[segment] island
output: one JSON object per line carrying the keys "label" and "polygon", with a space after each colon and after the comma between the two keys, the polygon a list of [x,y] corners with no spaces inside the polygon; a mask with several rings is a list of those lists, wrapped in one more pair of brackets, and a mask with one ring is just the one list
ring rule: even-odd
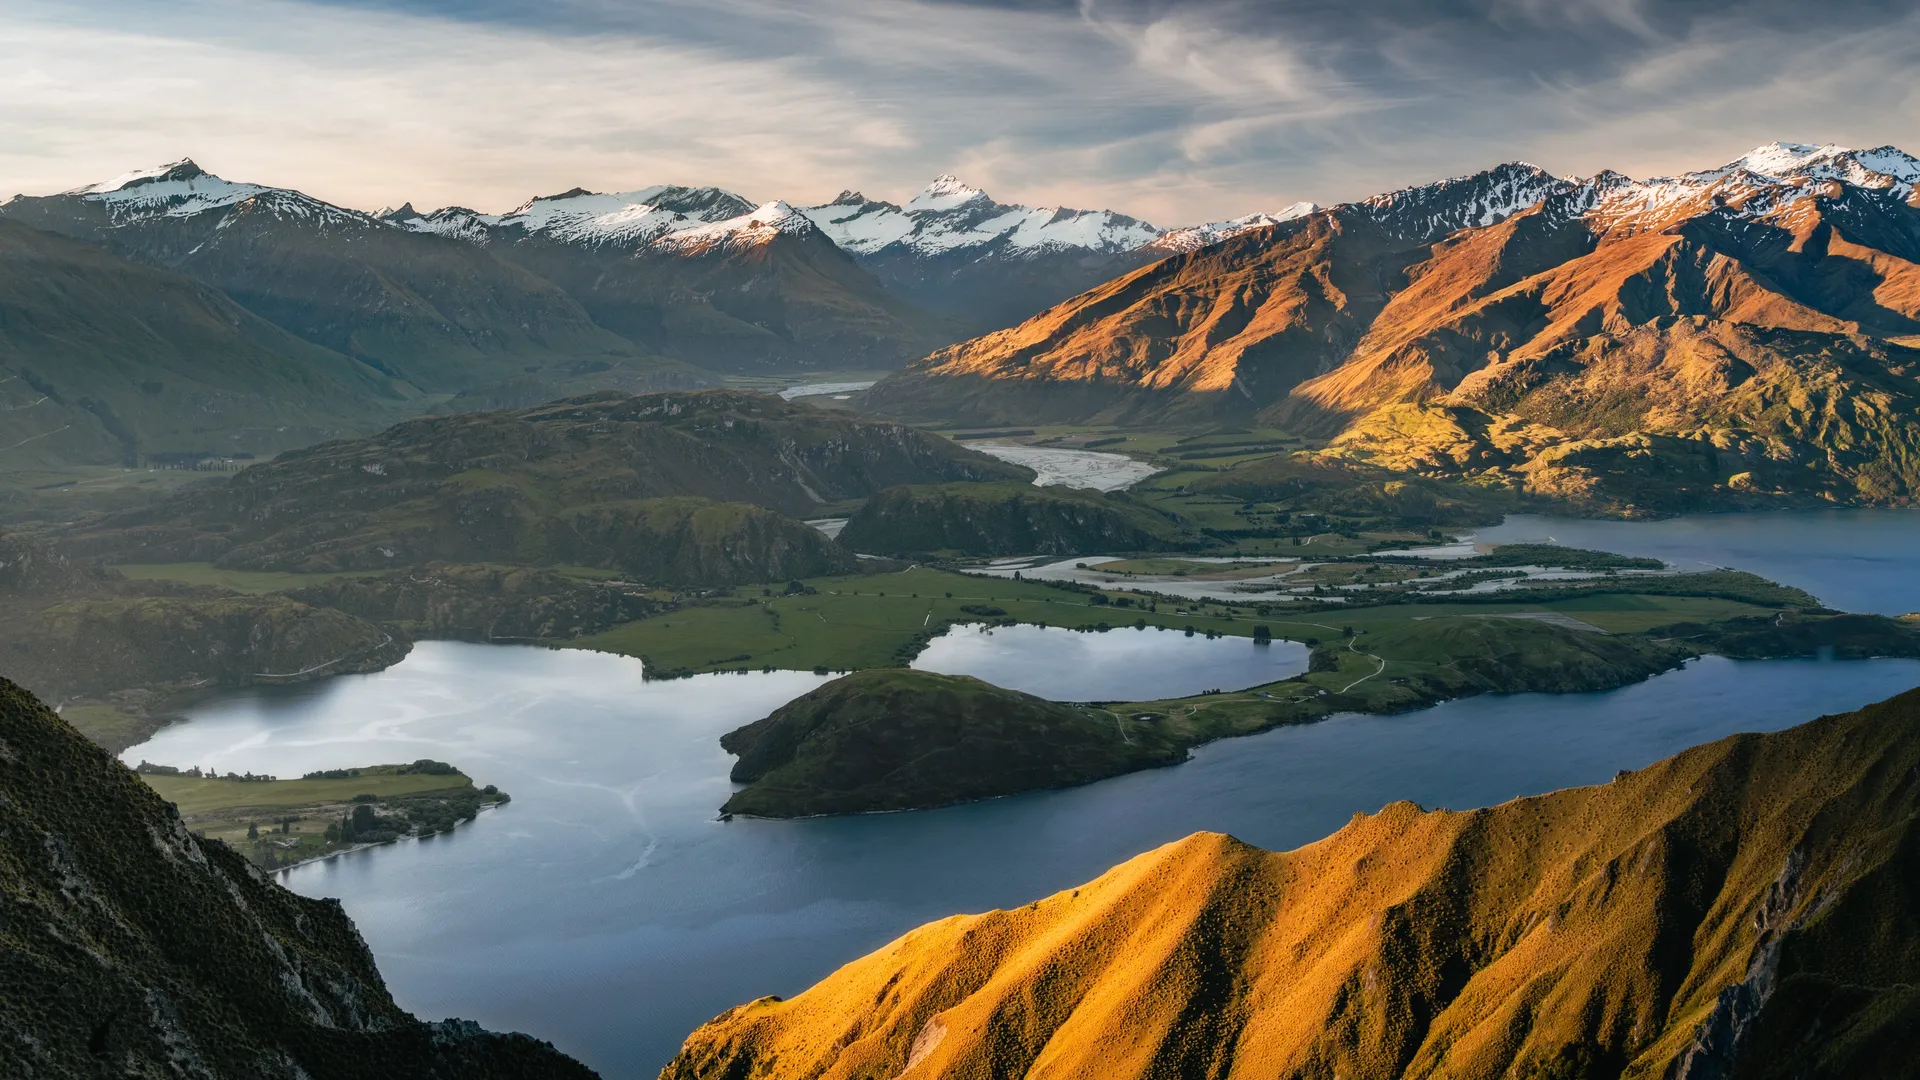
{"label": "island", "polygon": [[460,823],[473,821],[480,811],[508,803],[511,798],[492,784],[477,788],[471,779],[448,763],[423,759],[410,763],[315,771],[293,780],[249,773],[216,775],[197,767],[181,768],[142,761],[135,770],[148,785],[176,807],[185,826],[199,837],[220,839],[263,870],[284,869],[348,850],[451,831]]}
{"label": "island", "polygon": [[971,678],[900,669],[875,669],[844,676],[786,704],[769,716],[722,736],[722,747],[739,757],[731,779],[749,785],[727,800],[722,813],[782,818],[932,807],[1024,791],[1080,784],[1130,771],[1185,760],[1186,750],[1150,720],[1092,707],[1056,703]]}

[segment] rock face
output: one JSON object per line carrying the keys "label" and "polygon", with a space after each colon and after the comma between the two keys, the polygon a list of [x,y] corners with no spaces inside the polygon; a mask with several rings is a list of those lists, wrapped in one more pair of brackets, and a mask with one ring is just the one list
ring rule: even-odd
{"label": "rock face", "polygon": [[525,410],[411,420],[370,439],[325,444],[243,471],[223,486],[107,518],[72,537],[76,553],[138,561],[215,560],[223,566],[291,570],[383,569],[435,561],[586,565],[611,569],[654,583],[709,584],[789,579],[850,568],[852,555],[793,518],[903,482],[1024,478],[1028,473],[925,433],[747,393],[701,392],[639,396],[591,395]]}
{"label": "rock face", "polygon": [[1241,416],[1335,438],[1330,454],[1383,467],[1495,483],[1609,509],[1747,505],[1814,500],[1896,502],[1913,497],[1920,475],[1910,416],[1920,402],[1920,210],[1915,204],[1920,162],[1890,147],[1872,151],[1776,144],[1715,170],[1637,183],[1613,173],[1568,182],[1519,164],[1336,207],[1162,261],[1092,290],[1019,326],[941,351],[873,389],[868,399],[881,410],[981,422]]}
{"label": "rock face", "polygon": [[8,902],[0,909],[0,987],[0,1071],[9,1076],[138,1076],[305,1078],[337,1080],[391,1076],[454,1078],[586,1078],[594,1074],[544,1043],[519,1035],[496,1035],[460,1021],[424,1024],[393,1003],[367,949],[336,901],[301,898],[276,884],[223,844],[191,836],[169,804],[17,686],[0,680],[0,795],[7,811],[0,835],[0,875]]}
{"label": "rock face", "polygon": [[1407,1077],[1831,1077],[1912,1075],[1911,1034],[1920,1018],[1920,938],[1913,919],[1920,890],[1920,692],[1777,734],[1732,736],[1610,782],[1458,814],[1396,803],[1298,851],[1268,853],[1219,834],[1199,834],[1130,860],[1087,885],[1020,908],[934,922],[843,968],[789,1002],[769,997],[731,1010],[695,1032],[662,1077],[865,1076],[1202,1077],[1341,1076],[1367,1080]]}
{"label": "rock face", "polygon": [[379,370],[312,344],[247,311],[213,288],[182,274],[123,260],[98,247],[0,218],[0,445],[8,446],[7,462],[14,467],[45,463],[144,464],[163,454],[266,454],[326,438],[372,430],[402,414],[406,399]]}
{"label": "rock face", "polygon": [[1068,488],[1002,483],[894,487],[878,494],[851,517],[838,539],[860,552],[889,555],[941,553],[981,556],[1100,553],[1186,550],[1200,545],[1164,516],[1124,497]]}
{"label": "rock face", "polygon": [[967,677],[894,669],[876,669],[845,676],[785,705],[770,716],[722,736],[722,747],[739,757],[731,779],[750,785],[727,800],[723,811],[767,817],[790,817],[931,807],[1042,788],[1068,786],[1186,758],[1186,752],[1149,725],[1100,710],[1051,702]]}

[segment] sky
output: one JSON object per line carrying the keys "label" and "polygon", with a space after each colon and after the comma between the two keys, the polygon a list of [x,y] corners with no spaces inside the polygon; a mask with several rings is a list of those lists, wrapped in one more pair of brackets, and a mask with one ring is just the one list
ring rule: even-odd
{"label": "sky", "polygon": [[0,7],[0,195],[51,193],[185,156],[226,178],[291,187],[351,207],[463,205],[494,213],[572,187],[620,191],[657,183],[718,184],[756,201],[825,202],[845,188],[901,202],[939,173],[954,173],[1008,203],[1114,208],[1167,227],[1279,208],[1302,199],[1328,204],[1521,159],[1569,176],[1612,168],[1640,178],[1717,165],[1771,140],[1920,147],[1920,5],[1909,0],[795,0],[10,0]]}

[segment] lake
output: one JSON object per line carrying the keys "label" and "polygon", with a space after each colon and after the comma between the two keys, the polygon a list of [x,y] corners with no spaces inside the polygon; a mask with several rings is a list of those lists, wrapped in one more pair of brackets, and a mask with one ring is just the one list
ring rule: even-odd
{"label": "lake", "polygon": [[[1459,809],[1608,778],[1733,731],[1771,730],[1882,699],[1920,684],[1920,661],[1697,661],[1678,671],[1606,694],[1481,696],[1393,717],[1350,716],[1209,745],[1187,763],[1085,786],[924,812],[785,822],[715,819],[732,788],[717,737],[825,681],[800,671],[646,682],[638,660],[583,651],[428,642],[388,672],[225,695],[125,757],[280,774],[434,756],[512,793],[515,801],[448,836],[365,851],[290,871],[283,880],[305,894],[342,898],[401,1004],[429,1018],[459,1016],[548,1039],[612,1077],[651,1077],[695,1026],[726,1008],[767,993],[789,995],[913,926],[951,913],[1013,906],[1083,882],[1139,852],[1205,828],[1271,848],[1297,847],[1397,798]],[[1635,524],[1516,518],[1482,539],[1540,539],[1751,568],[1805,587],[1837,605],[1874,580],[1883,587],[1846,607],[1905,610],[1920,571],[1896,540],[1915,517],[1887,511],[1804,517],[1750,531],[1728,518]],[[1097,636],[950,638],[948,648],[990,648],[991,678],[1036,677],[1026,688],[1070,699],[1089,696],[1066,646],[1121,650],[1136,640],[1131,628]],[[1230,683],[1249,642],[1145,637],[1226,666],[1208,680]],[[998,648],[1053,658],[1030,666]]]}
{"label": "lake", "polygon": [[1259,645],[1244,637],[1208,638],[1175,630],[1122,628],[1102,633],[1078,632],[1057,627],[964,625],[933,641],[910,666],[935,673],[972,675],[1002,687],[1064,701],[1137,701],[1190,696],[1212,689],[1237,690],[1285,679],[1306,671],[1310,652],[1306,646],[1286,640]]}
{"label": "lake", "polygon": [[1899,615],[1920,610],[1920,511],[1888,509],[1835,509],[1737,514],[1699,514],[1646,522],[1512,515],[1497,527],[1478,529],[1474,538],[1482,543],[1512,543],[1551,539],[1564,545],[1659,558],[1689,570],[1731,566],[1810,591],[1828,605],[1841,610]]}
{"label": "lake", "polygon": [[383,673],[229,695],[126,756],[281,774],[434,756],[512,793],[514,802],[447,836],[371,850],[291,870],[283,880],[301,893],[342,898],[401,1004],[429,1018],[459,1016],[548,1039],[612,1077],[650,1077],[696,1025],[727,1007],[767,993],[789,995],[919,923],[950,914],[1016,905],[1087,880],[1126,858],[1199,829],[1227,831],[1265,847],[1297,847],[1397,798],[1460,808],[1607,778],[1729,731],[1771,729],[1867,703],[1920,684],[1920,662],[1698,662],[1645,683],[1599,695],[1478,697],[1395,717],[1346,717],[1210,745],[1185,764],[1084,786],[933,811],[786,822],[715,819],[732,787],[716,737],[823,681],[807,673],[717,675],[648,683],[637,660],[574,650],[423,642],[406,661]]}

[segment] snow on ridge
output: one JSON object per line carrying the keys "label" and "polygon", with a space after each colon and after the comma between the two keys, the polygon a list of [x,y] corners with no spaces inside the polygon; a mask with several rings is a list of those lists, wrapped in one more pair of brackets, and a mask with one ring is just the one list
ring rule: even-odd
{"label": "snow on ridge", "polygon": [[719,247],[734,249],[765,243],[780,235],[802,235],[819,230],[810,219],[782,200],[773,200],[737,217],[697,225],[670,233],[656,240],[654,245],[671,250],[697,252]]}
{"label": "snow on ridge", "polygon": [[982,190],[966,184],[952,174],[942,174],[906,203],[907,210],[929,211],[936,212],[955,209],[977,200],[991,203],[991,199]]}
{"label": "snow on ridge", "polygon": [[506,214],[497,216],[471,215],[486,228],[514,228],[567,243],[592,245],[613,244],[642,247],[668,237],[734,216],[752,203],[731,192],[715,188],[688,188],[671,185],[656,185],[627,192],[597,193],[578,188],[556,195],[535,198]]}
{"label": "snow on ridge", "polygon": [[103,182],[74,189],[63,194],[106,205],[116,219],[156,217],[185,217],[235,204],[276,189],[252,184],[230,182],[202,170],[190,159],[181,159],[158,167],[130,172]]}
{"label": "snow on ridge", "polygon": [[999,204],[984,192],[949,174],[939,177],[903,205],[865,199],[853,191],[844,192],[833,202],[799,210],[841,248],[865,256],[896,246],[927,256],[995,246],[1013,255],[1027,257],[1050,251],[1086,250],[1109,254],[1132,250],[1153,242],[1163,231],[1147,223],[1112,211]]}
{"label": "snow on ridge", "polygon": [[409,204],[399,210],[378,214],[378,218],[408,231],[441,236],[484,245],[491,239],[491,227],[499,222],[498,216],[484,215],[465,207],[453,206],[441,208],[424,214],[415,212]]}
{"label": "snow on ridge", "polygon": [[1151,246],[1177,253],[1184,253],[1221,242],[1243,233],[1309,216],[1322,208],[1311,202],[1297,202],[1274,214],[1259,212],[1237,218],[1173,230],[1161,235]]}
{"label": "snow on ridge", "polygon": [[231,182],[203,170],[189,158],[150,169],[140,170],[62,194],[105,206],[115,224],[124,225],[163,218],[182,219],[213,211],[231,211],[219,220],[221,229],[234,220],[233,213],[247,211],[269,213],[282,219],[379,228],[388,224],[361,211],[338,206],[294,190],[248,183]]}
{"label": "snow on ridge", "polygon": [[1920,182],[1920,161],[1891,145],[1862,151],[1831,143],[1819,145],[1777,141],[1759,147],[1720,167],[1639,181],[1621,179],[1593,201],[1595,216],[1610,229],[1638,231],[1663,227],[1682,217],[1717,209],[1747,217],[1774,214],[1822,193],[1821,182],[1837,182],[1907,198]]}
{"label": "snow on ridge", "polygon": [[1507,162],[1479,173],[1453,177],[1423,185],[1417,185],[1373,196],[1354,204],[1383,225],[1411,236],[1445,236],[1464,228],[1489,226],[1575,189],[1575,185],[1527,162]]}

